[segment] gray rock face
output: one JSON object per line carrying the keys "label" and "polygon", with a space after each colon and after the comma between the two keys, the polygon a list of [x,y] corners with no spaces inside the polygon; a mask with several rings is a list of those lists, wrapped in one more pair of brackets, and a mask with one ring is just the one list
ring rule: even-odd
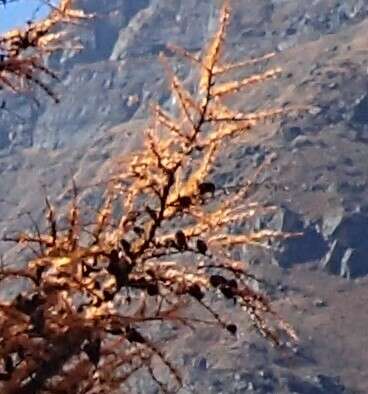
{"label": "gray rock face", "polygon": [[[284,206],[275,213],[258,218],[252,226],[246,228],[246,230],[256,231],[264,229],[270,229],[292,235],[288,238],[277,241],[272,243],[270,253],[266,254],[264,250],[258,248],[244,247],[241,256],[235,257],[256,263],[261,261],[271,263],[284,268],[289,268],[297,264],[309,263],[318,261],[325,255],[328,250],[328,244],[323,237],[317,225],[313,223],[307,223],[301,214],[299,214]],[[244,228],[239,230],[244,231]]]}
{"label": "gray rock face", "polygon": [[290,142],[294,140],[303,133],[302,129],[300,127],[296,126],[287,126],[287,125],[281,128],[281,134],[283,138],[286,142]]}
{"label": "gray rock face", "polygon": [[306,377],[291,373],[278,373],[274,370],[263,365],[257,369],[253,368],[247,372],[243,371],[236,372],[219,369],[211,369],[207,372],[195,370],[191,371],[191,386],[199,391],[214,394],[222,393],[231,394],[241,394],[245,393],[264,394],[278,393],[293,394],[353,394],[336,378],[320,374],[315,376],[306,376]]}
{"label": "gray rock face", "polygon": [[[195,1],[189,0],[185,4],[177,0],[168,2],[151,1],[147,7],[143,8],[131,19],[126,27],[120,30],[119,36],[111,53],[110,60],[115,61],[122,61],[128,58],[146,56],[157,56],[161,51],[165,51],[166,47],[169,42],[188,48],[190,50],[197,50],[201,48],[201,44],[211,31],[215,18],[214,5],[209,4],[206,0]],[[153,29],[153,26],[160,26],[160,29]]]}
{"label": "gray rock face", "polygon": [[320,259],[326,252],[326,244],[321,234],[317,231],[317,227],[313,224],[306,224],[303,219],[302,215],[299,215],[287,208],[283,208],[269,223],[268,227],[280,231],[287,233],[295,234],[300,233],[300,235],[295,236],[280,242],[276,245],[273,262],[283,267],[289,267],[294,264],[316,261]]}
{"label": "gray rock face", "polygon": [[359,124],[364,126],[368,126],[368,94],[366,94],[360,99],[355,107],[353,112],[352,121]]}
{"label": "gray rock face", "polygon": [[123,0],[97,2],[84,0],[79,3],[90,12],[97,13],[94,21],[73,28],[81,38],[84,48],[81,52],[66,51],[52,56],[48,63],[63,74],[63,84],[54,87],[64,99],[58,107],[46,102],[39,111],[33,131],[33,145],[37,147],[55,148],[84,142],[102,130],[132,119],[146,117],[149,104],[153,100],[164,103],[168,98],[162,69],[157,58],[160,52],[165,51],[168,43],[176,44],[192,50],[199,49],[214,27],[216,8],[206,0],[188,2],[174,1],[167,2],[148,0],[127,1]]}
{"label": "gray rock face", "polygon": [[1,128],[0,131],[0,149],[3,149],[10,145],[10,137],[7,129],[5,128]]}
{"label": "gray rock face", "polygon": [[317,375],[317,376],[307,380],[297,379],[295,377],[291,377],[287,384],[288,388],[292,393],[305,394],[326,394],[330,393],[339,394],[347,394],[348,392],[343,385],[340,384],[338,380],[333,378],[322,375]]}
{"label": "gray rock face", "polygon": [[340,241],[342,245],[346,247],[350,247],[354,249],[368,250],[367,236],[366,235],[368,232],[368,217],[364,214],[356,212],[358,213],[347,214],[345,215],[332,234],[332,236]]}
{"label": "gray rock face", "polygon": [[345,252],[343,257],[341,261],[341,268],[340,275],[348,279],[355,278],[364,275],[368,274],[368,254],[363,251],[348,248]]}
{"label": "gray rock face", "polygon": [[340,244],[338,240],[334,240],[332,243],[328,252],[325,256],[321,261],[321,265],[323,269],[324,269],[330,273],[338,275],[340,275],[341,269],[341,262],[344,255],[345,250],[343,246],[341,245]]}
{"label": "gray rock face", "polygon": [[368,234],[368,217],[362,213],[354,213],[350,214],[346,214],[336,218],[335,222],[326,228],[325,238],[331,240],[331,245],[328,252],[321,262],[323,268],[329,272],[335,274],[348,278],[354,278],[368,274],[368,244],[366,238],[366,234]]}
{"label": "gray rock face", "polygon": [[312,145],[312,143],[308,137],[303,135],[299,135],[301,136],[298,136],[292,141],[291,146],[294,148],[301,148]]}
{"label": "gray rock face", "polygon": [[[10,130],[16,141],[2,138],[0,149],[9,145],[45,147],[52,148],[83,142],[102,130],[129,120],[146,116],[148,106],[154,92],[156,101],[168,100],[161,69],[157,61],[158,52],[165,51],[167,43],[173,43],[194,51],[198,50],[216,27],[216,18],[220,1],[190,0],[183,2],[179,0],[78,0],[76,5],[96,14],[95,20],[89,23],[69,27],[79,35],[84,46],[84,51],[65,50],[54,55],[49,59],[50,66],[59,72],[64,82],[54,88],[63,99],[62,104],[57,106],[47,100],[31,117],[25,115],[25,123],[31,126],[21,133],[14,131],[14,115],[9,123]],[[262,0],[255,2],[235,0],[233,4],[234,16],[229,39],[229,46],[238,57],[254,55],[277,49],[281,50],[338,31],[341,27],[360,22],[368,13],[368,7],[365,1],[332,1],[320,0],[307,5],[303,0],[270,1]],[[138,100],[133,107],[129,105],[129,96],[137,96]],[[15,110],[26,114],[26,110],[16,106]]]}

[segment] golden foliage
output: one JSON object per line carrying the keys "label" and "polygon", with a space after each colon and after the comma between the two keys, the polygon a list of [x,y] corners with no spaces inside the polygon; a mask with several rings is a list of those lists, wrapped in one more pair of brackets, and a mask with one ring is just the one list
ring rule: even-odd
{"label": "golden foliage", "polygon": [[81,10],[72,9],[72,0],[60,0],[58,7],[52,7],[52,10],[46,18],[38,22],[29,22],[24,29],[16,29],[6,33],[0,37],[0,49],[1,53],[0,66],[0,88],[6,88],[18,93],[25,90],[30,85],[34,85],[39,87],[57,102],[58,99],[49,87],[41,80],[42,74],[53,79],[57,79],[56,75],[44,65],[45,56],[51,52],[61,48],[67,38],[67,34],[63,27],[66,24],[79,22],[80,20],[92,18],[92,15],[86,14]]}
{"label": "golden foliage", "polygon": [[[280,70],[275,69],[239,81],[219,82],[230,71],[269,59],[273,54],[255,60],[231,64],[220,64],[230,12],[226,3],[221,13],[219,30],[200,59],[183,50],[175,50],[198,68],[197,87],[192,95],[164,61],[172,91],[177,98],[179,114],[175,117],[156,105],[151,125],[146,130],[144,147],[130,156],[116,160],[116,171],[92,226],[82,225],[76,185],[65,230],[58,227],[57,214],[47,199],[48,234],[25,234],[5,240],[31,246],[38,246],[38,253],[19,270],[9,266],[2,269],[0,279],[19,278],[30,282],[28,290],[0,305],[0,385],[2,393],[104,393],[119,392],[131,375],[142,369],[147,371],[163,392],[172,392],[184,384],[180,372],[149,333],[151,324],[173,322],[192,328],[201,324],[216,324],[235,336],[238,328],[210,306],[211,295],[216,294],[223,300],[230,299],[247,314],[259,333],[276,345],[282,344],[283,336],[296,341],[296,333],[273,310],[267,298],[251,286],[252,275],[248,271],[248,264],[231,259],[231,250],[238,245],[255,245],[267,248],[267,241],[293,236],[269,230],[239,235],[230,234],[230,227],[275,209],[250,201],[249,197],[263,166],[256,171],[254,178],[242,187],[227,190],[220,188],[211,181],[210,175],[224,148],[232,138],[248,133],[258,124],[286,113],[287,109],[276,109],[248,114],[236,113],[222,101],[223,96],[278,75]],[[155,374],[153,365],[158,362],[169,371],[172,378],[167,387]],[[54,16],[63,20],[84,15],[69,11],[69,2],[65,1]],[[209,315],[203,319],[203,311]]]}

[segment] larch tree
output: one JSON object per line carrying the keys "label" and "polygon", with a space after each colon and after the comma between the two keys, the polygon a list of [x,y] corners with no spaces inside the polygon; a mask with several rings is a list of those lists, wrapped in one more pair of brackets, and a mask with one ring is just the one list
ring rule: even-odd
{"label": "larch tree", "polygon": [[[144,369],[163,392],[174,392],[184,385],[181,371],[150,334],[150,327],[155,324],[168,325],[176,324],[192,330],[201,325],[216,325],[222,328],[225,335],[236,336],[242,329],[216,310],[209,300],[215,295],[226,305],[231,299],[240,313],[246,314],[257,331],[275,346],[281,346],[284,340],[298,340],[294,330],[273,310],[271,302],[251,285],[255,279],[245,262],[234,260],[231,251],[244,245],[264,246],[267,242],[295,235],[265,229],[255,232],[233,235],[229,230],[232,225],[241,223],[275,209],[251,198],[258,178],[267,162],[260,166],[247,184],[226,190],[213,183],[213,173],[225,147],[238,138],[252,132],[256,125],[296,111],[289,108],[278,108],[249,113],[235,111],[227,105],[228,97],[255,84],[264,83],[279,76],[282,70],[275,68],[237,80],[228,79],[231,73],[270,59],[274,54],[235,63],[223,62],[223,49],[230,18],[230,7],[226,1],[221,11],[218,30],[199,56],[180,48],[170,47],[173,53],[190,63],[197,75],[195,89],[190,91],[170,67],[170,62],[162,56],[171,92],[176,99],[177,109],[171,113],[156,104],[153,108],[153,115],[145,130],[143,148],[115,160],[114,176],[109,179],[102,203],[91,224],[83,224],[77,184],[73,187],[66,227],[59,224],[58,214],[50,201],[46,199],[48,232],[22,232],[16,237],[3,237],[5,241],[31,248],[35,254],[20,267],[14,262],[4,262],[0,274],[0,281],[13,280],[27,281],[28,287],[12,299],[0,302],[0,389],[5,394],[60,393],[120,393],[132,375]],[[26,28],[5,34],[1,39],[0,85],[17,93],[27,89],[39,88],[57,101],[57,97],[44,81],[43,77],[57,79],[56,75],[43,64],[44,56],[58,47],[58,41],[67,39],[67,32],[59,27],[65,23],[91,17],[71,7],[71,1],[63,0],[44,21],[29,24]],[[156,374],[154,367],[158,363],[169,372],[169,382]]]}

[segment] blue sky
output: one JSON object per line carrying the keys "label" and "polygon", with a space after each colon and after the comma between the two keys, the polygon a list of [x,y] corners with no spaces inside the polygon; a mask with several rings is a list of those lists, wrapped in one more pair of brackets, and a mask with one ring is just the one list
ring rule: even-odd
{"label": "blue sky", "polygon": [[38,17],[47,14],[47,6],[42,5],[42,0],[21,0],[14,2],[10,2],[3,7],[2,0],[0,0],[0,33],[16,27],[22,26],[27,20],[31,19],[35,11],[41,4],[41,8],[37,15]]}

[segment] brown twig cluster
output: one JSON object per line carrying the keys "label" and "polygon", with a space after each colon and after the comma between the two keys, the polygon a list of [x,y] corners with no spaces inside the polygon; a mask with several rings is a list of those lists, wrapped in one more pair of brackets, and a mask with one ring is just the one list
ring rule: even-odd
{"label": "brown twig cluster", "polygon": [[62,47],[62,43],[65,43],[67,33],[63,28],[64,24],[76,23],[84,19],[89,19],[93,15],[86,14],[81,10],[72,9],[72,0],[60,0],[59,4],[56,8],[52,6],[52,10],[46,18],[37,22],[29,21],[24,29],[16,29],[8,32],[0,37],[0,89],[7,89],[17,93],[29,90],[32,85],[38,87],[57,102],[58,98],[46,83],[42,79],[43,76],[53,79],[57,79],[57,75],[44,65],[44,61],[46,55]]}
{"label": "brown twig cluster", "polygon": [[[38,393],[105,393],[120,392],[133,374],[142,369],[147,371],[163,392],[173,392],[184,384],[181,373],[149,333],[149,325],[175,323],[194,329],[200,324],[216,324],[232,335],[236,335],[238,327],[215,310],[210,301],[213,294],[223,301],[233,300],[235,307],[247,314],[259,333],[276,345],[280,345],[283,335],[296,340],[295,332],[275,313],[266,297],[251,286],[247,264],[231,258],[231,250],[240,245],[256,245],[267,248],[267,241],[292,236],[269,230],[238,235],[229,232],[230,226],[246,221],[271,209],[249,200],[261,167],[245,187],[226,190],[217,187],[211,180],[211,175],[224,147],[235,138],[250,132],[258,124],[285,113],[285,108],[252,113],[235,112],[225,104],[227,97],[249,86],[278,76],[281,71],[277,68],[236,81],[226,81],[229,71],[267,60],[271,55],[236,64],[223,64],[221,56],[230,14],[226,3],[221,12],[219,29],[200,58],[177,48],[171,49],[190,61],[199,72],[195,93],[190,92],[170,69],[169,62],[163,58],[169,77],[170,86],[178,107],[177,115],[172,115],[159,106],[155,107],[152,121],[145,133],[145,143],[142,149],[116,161],[117,170],[107,189],[103,203],[92,225],[83,226],[76,185],[69,212],[67,228],[60,228],[56,213],[50,202],[46,199],[49,230],[46,234],[37,231],[3,239],[33,248],[36,254],[23,268],[3,267],[0,280],[19,279],[28,282],[27,289],[14,298],[0,304],[0,391],[7,394]],[[171,380],[165,383],[153,368],[157,363],[168,370]]]}

